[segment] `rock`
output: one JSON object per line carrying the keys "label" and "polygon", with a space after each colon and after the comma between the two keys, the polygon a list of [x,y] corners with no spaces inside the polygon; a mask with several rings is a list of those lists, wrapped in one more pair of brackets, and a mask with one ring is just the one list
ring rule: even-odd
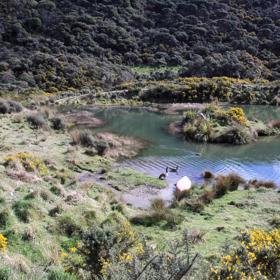
{"label": "rock", "polygon": [[192,184],[190,180],[187,176],[182,177],[178,182],[177,180],[176,187],[176,191],[178,192],[182,192],[190,190],[192,186]]}

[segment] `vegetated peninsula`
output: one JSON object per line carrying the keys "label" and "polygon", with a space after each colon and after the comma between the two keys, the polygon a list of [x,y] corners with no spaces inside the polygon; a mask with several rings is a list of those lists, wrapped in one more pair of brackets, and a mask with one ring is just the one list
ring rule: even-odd
{"label": "vegetated peninsula", "polygon": [[226,143],[238,145],[246,144],[254,142],[261,136],[272,136],[280,134],[280,126],[279,121],[272,121],[267,124],[257,119],[252,120],[248,120],[242,108],[234,107],[226,109],[220,108],[216,104],[212,104],[200,111],[190,110],[185,112],[183,120],[181,122],[175,123],[170,125],[170,131],[181,134],[186,138],[184,139],[198,142],[221,143]]}
{"label": "vegetated peninsula", "polygon": [[[280,228],[279,155],[278,147],[280,124],[280,2],[275,0],[150,0],[1,0],[0,5],[0,280],[34,279],[39,280],[202,280],[280,279]],[[166,132],[169,124],[174,131],[184,135],[187,142]],[[244,147],[225,145],[208,145],[207,143],[248,144]],[[233,156],[228,160],[221,156],[234,147]],[[228,165],[239,172],[217,172]],[[249,117],[249,109],[262,111],[261,115]],[[190,183],[178,188],[178,181]],[[220,163],[214,169],[211,160]],[[205,166],[202,175],[197,166]],[[116,108],[122,107],[122,114]],[[151,152],[152,157],[144,157]],[[138,170],[148,170],[147,174]]]}

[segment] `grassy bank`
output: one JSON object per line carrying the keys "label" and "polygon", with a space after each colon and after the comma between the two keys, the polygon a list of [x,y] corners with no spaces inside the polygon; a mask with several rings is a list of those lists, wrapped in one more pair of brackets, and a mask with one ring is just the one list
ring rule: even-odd
{"label": "grassy bank", "polygon": [[[187,279],[202,279],[209,277],[210,264],[219,264],[220,257],[230,249],[239,246],[236,237],[245,229],[261,228],[269,231],[279,226],[279,194],[276,190],[262,188],[274,186],[268,184],[251,182],[247,190],[241,190],[232,185],[230,181],[220,178],[223,184],[210,195],[203,187],[195,186],[192,192],[176,199],[169,208],[160,200],[153,201],[150,209],[140,210],[126,204],[119,198],[127,192],[141,187],[156,190],[166,187],[166,182],[128,169],[116,168],[115,161],[123,157],[127,148],[131,156],[132,145],[138,152],[137,142],[115,135],[100,135],[88,130],[74,131],[68,130],[67,117],[54,111],[40,107],[32,111],[21,108],[15,103],[5,103],[3,108],[11,113],[0,115],[1,142],[0,149],[0,257],[1,261],[0,272],[1,279],[19,279],[62,280],[89,279],[94,275],[99,279],[112,279],[114,274],[123,276],[116,279],[133,279],[132,271],[139,274],[142,269],[145,279],[168,279],[174,274],[183,273],[186,268],[192,268],[192,273],[185,272]],[[144,271],[145,265],[152,260],[155,264]],[[136,270],[131,270],[131,264],[135,262]],[[181,244],[182,234],[185,241]],[[170,266],[171,259],[174,266]]]}

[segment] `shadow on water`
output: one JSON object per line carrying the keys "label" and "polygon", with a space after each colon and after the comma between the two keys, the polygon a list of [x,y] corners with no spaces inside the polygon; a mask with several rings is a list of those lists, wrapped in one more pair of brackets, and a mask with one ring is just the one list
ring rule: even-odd
{"label": "shadow on water", "polygon": [[[193,182],[198,183],[202,182],[201,173],[206,170],[208,170],[216,174],[223,174],[231,172],[236,172],[247,179],[255,179],[272,180],[280,185],[280,137],[270,137],[262,138],[257,142],[252,144],[239,146],[204,144],[190,143],[168,133],[166,128],[168,124],[181,118],[179,115],[174,116],[160,114],[141,109],[131,109],[117,108],[101,109],[85,108],[88,110],[95,110],[96,116],[108,122],[106,126],[98,130],[101,131],[107,131],[129,136],[140,138],[146,140],[150,145],[139,155],[135,158],[123,162],[123,165],[154,176],[159,176],[160,173],[164,172],[166,166],[174,167],[179,165],[179,174],[170,174],[168,179],[169,187],[160,194],[164,197],[169,196],[173,189],[174,183],[183,176],[188,176]],[[280,108],[260,106],[250,106],[245,108],[246,111],[250,117],[259,118],[266,121],[272,119],[280,119]]]}

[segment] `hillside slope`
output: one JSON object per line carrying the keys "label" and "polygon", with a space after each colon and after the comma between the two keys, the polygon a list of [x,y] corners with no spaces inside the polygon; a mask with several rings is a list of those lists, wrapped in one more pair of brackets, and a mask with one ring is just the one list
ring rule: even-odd
{"label": "hillside slope", "polygon": [[180,75],[187,76],[226,76],[250,78],[280,79],[280,3],[276,0],[238,0],[234,1],[228,0],[102,0],[2,0],[0,4],[0,83],[3,88],[11,88],[15,85],[23,88],[38,86],[46,90],[64,89],[70,87],[78,88],[86,84],[103,86],[131,79],[131,74],[122,65],[133,66],[137,65],[164,66],[184,65]]}

